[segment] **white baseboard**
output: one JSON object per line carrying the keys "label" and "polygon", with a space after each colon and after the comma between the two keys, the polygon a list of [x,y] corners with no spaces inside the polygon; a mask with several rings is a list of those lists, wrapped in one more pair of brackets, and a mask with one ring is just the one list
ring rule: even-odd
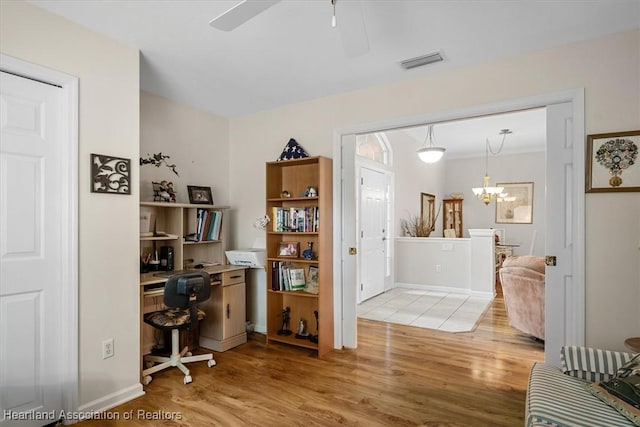
{"label": "white baseboard", "polygon": [[462,288],[444,286],[432,285],[428,285],[396,282],[394,286],[398,288],[417,289],[435,292],[453,293],[466,295],[473,296],[492,298],[495,296],[493,292],[486,292],[472,291],[468,289]]}
{"label": "white baseboard", "polygon": [[78,412],[83,413],[99,413],[105,411],[141,396],[145,394],[142,384],[138,383],[131,386],[87,403],[78,408]]}

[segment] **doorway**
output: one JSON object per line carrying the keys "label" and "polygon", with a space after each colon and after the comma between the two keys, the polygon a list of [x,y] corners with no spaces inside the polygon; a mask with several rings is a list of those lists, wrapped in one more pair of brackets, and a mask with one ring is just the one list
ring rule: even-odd
{"label": "doorway", "polygon": [[[0,294],[0,336],[3,365],[0,376],[5,392],[0,395],[0,424],[12,413],[73,411],[77,409],[78,367],[78,239],[77,222],[78,82],[77,78],[4,55],[0,55],[0,66],[2,82],[2,141],[0,151],[1,174],[0,181],[0,223],[2,240]],[[31,420],[23,425],[45,425],[56,419]]]}
{"label": "doorway", "polygon": [[[548,339],[544,358],[551,363],[559,364],[559,347],[566,342],[584,344],[584,240],[584,195],[579,191],[584,185],[584,91],[580,89],[474,108],[469,110],[448,112],[417,118],[398,120],[393,123],[369,124],[337,131],[334,141],[334,177],[336,183],[352,175],[353,149],[348,146],[354,142],[348,135],[419,125],[425,123],[455,120],[532,108],[547,107],[551,118],[550,122],[564,123],[564,128],[551,126],[548,136],[548,148],[562,148],[561,162],[553,155],[546,156],[548,174],[565,176],[561,201],[572,208],[572,221],[568,222],[566,233],[571,236],[570,253],[563,249],[564,264],[574,267],[570,272],[572,287],[569,291],[570,296],[553,302],[547,294],[546,311],[555,310],[554,321],[547,322]],[[336,315],[334,321],[335,327],[336,347],[357,347],[355,304],[357,299],[353,287],[353,260],[345,249],[356,245],[355,231],[355,220],[343,211],[344,201],[354,197],[349,186],[344,184],[335,187],[337,211],[342,218],[336,218],[334,233],[336,244],[335,254],[343,254],[334,264],[334,288]],[[557,275],[551,274],[550,280],[555,296],[565,284],[559,281]],[[558,203],[558,197],[554,196],[551,203]],[[565,103],[565,108],[552,107]],[[569,111],[569,117],[559,110]],[[547,217],[552,207],[547,206]],[[554,249],[550,242],[547,249]],[[570,317],[562,316],[570,312]],[[570,169],[565,167],[569,161]],[[549,157],[556,160],[550,162]]]}

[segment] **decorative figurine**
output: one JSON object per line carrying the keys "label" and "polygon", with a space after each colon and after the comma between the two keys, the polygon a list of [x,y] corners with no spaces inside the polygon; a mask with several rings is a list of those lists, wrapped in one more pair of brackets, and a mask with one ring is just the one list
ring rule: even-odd
{"label": "decorative figurine", "polygon": [[302,253],[303,258],[308,260],[312,260],[313,259],[315,255],[312,249],[313,249],[313,242],[309,240],[307,249],[305,249]]}
{"label": "decorative figurine", "polygon": [[295,336],[298,339],[306,339],[309,337],[309,333],[307,332],[305,327],[305,323],[303,319],[300,319],[299,324],[298,330]]}
{"label": "decorative figurine", "polygon": [[160,182],[152,182],[153,190],[153,200],[163,202],[176,202],[176,193],[173,186],[173,182],[168,182],[164,180]]}
{"label": "decorative figurine", "polygon": [[281,193],[281,198],[290,198],[291,196],[289,192],[290,191],[284,190]]}
{"label": "decorative figurine", "polygon": [[302,197],[317,197],[317,190],[313,187],[310,186],[309,188],[308,186],[302,194]]}
{"label": "decorative figurine", "polygon": [[317,344],[318,343],[319,331],[318,312],[317,310],[314,310],[314,315],[316,322],[316,334],[314,335],[310,334],[308,337],[310,341]]}
{"label": "decorative figurine", "polygon": [[292,334],[292,332],[289,328],[290,312],[290,307],[287,306],[286,308],[282,310],[282,325],[281,329],[277,331],[277,334],[283,336],[287,336]]}

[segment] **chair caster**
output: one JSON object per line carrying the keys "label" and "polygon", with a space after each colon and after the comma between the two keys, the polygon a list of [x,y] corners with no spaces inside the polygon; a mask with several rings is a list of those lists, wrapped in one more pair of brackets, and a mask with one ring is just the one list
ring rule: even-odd
{"label": "chair caster", "polygon": [[208,367],[212,367],[216,365],[216,361],[212,359],[207,362]]}
{"label": "chair caster", "polygon": [[192,382],[192,377],[189,375],[185,375],[184,380],[184,384],[188,384]]}
{"label": "chair caster", "polygon": [[145,376],[144,375],[142,382],[144,386],[149,385],[152,380],[152,377],[149,375]]}
{"label": "chair caster", "polygon": [[192,356],[192,352],[189,351],[185,353],[186,358],[187,357],[191,357]]}

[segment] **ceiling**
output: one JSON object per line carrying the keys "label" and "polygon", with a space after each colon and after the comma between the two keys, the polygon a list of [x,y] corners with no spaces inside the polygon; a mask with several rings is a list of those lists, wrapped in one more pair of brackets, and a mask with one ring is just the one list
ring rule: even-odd
{"label": "ceiling", "polygon": [[[540,108],[527,110],[438,123],[434,124],[432,137],[433,145],[446,148],[445,158],[451,159],[456,158],[477,157],[485,155],[486,139],[490,142],[491,149],[495,152],[499,149],[503,136],[499,133],[503,129],[508,129],[513,133],[506,135],[501,155],[546,151],[546,108]],[[387,131],[388,140],[393,141],[394,133],[399,132],[403,133],[415,141],[416,149],[424,146],[428,131],[427,125]]]}
{"label": "ceiling", "polygon": [[[360,16],[365,25],[370,47],[369,52],[357,57],[346,56],[341,39],[341,31],[351,29],[349,0],[336,0],[337,29],[331,27],[331,0],[283,0],[229,33],[208,25],[210,20],[237,4],[239,0],[196,1],[188,0],[88,1],[66,0],[29,0],[34,4],[139,49],[141,53],[141,89],[224,117],[239,116],[316,98],[445,71],[460,67],[640,27],[640,0],[558,0],[552,1],[458,0],[362,0]],[[444,58],[444,62],[410,70],[401,69],[398,62],[439,50]],[[499,131],[499,127],[476,134],[480,141]],[[439,140],[445,138],[437,129],[436,136]]]}

